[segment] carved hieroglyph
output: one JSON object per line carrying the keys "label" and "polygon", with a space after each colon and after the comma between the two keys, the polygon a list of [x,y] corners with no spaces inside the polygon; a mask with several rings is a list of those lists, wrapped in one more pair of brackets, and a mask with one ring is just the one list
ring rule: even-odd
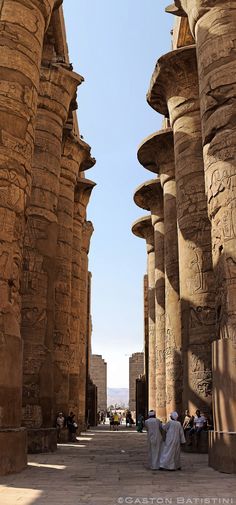
{"label": "carved hieroglyph", "polygon": [[149,315],[148,320],[149,342],[148,348],[149,348],[148,377],[148,408],[156,410],[156,333],[155,326],[156,322],[155,317],[155,259],[154,236],[154,231],[152,223],[151,216],[146,216],[136,220],[132,227],[132,232],[137,236],[146,240],[147,256],[148,291],[148,311]]}
{"label": "carved hieroglyph", "polygon": [[[24,339],[24,380],[23,403],[24,409],[31,405],[39,405],[37,418],[26,419],[29,427],[52,427],[53,417],[54,377],[53,365],[54,357],[57,353],[57,335],[54,335],[55,309],[56,254],[57,250],[58,228],[57,212],[61,166],[61,148],[63,125],[67,118],[69,107],[78,85],[82,80],[81,76],[57,64],[53,64],[48,67],[41,67],[40,93],[38,103],[33,169],[32,190],[27,212],[28,219],[25,237],[23,290],[22,303],[22,335]],[[69,339],[64,335],[65,340],[62,344],[69,360]]]}
{"label": "carved hieroglyph", "polygon": [[175,168],[173,138],[173,133],[171,128],[166,128],[146,138],[140,146],[138,150],[138,160],[145,168],[155,173],[159,174],[161,185],[163,189],[164,234],[165,291],[165,351],[166,383],[166,412],[167,416],[172,411],[182,412],[182,399],[183,381],[182,358],[181,314],[179,291],[178,239],[177,232],[176,197]]}
{"label": "carved hieroglyph", "polygon": [[215,336],[215,289],[212,269],[210,224],[208,218],[204,182],[204,176],[202,152],[202,145],[196,53],[194,45],[185,48],[172,51],[159,59],[152,77],[148,98],[149,104],[156,110],[166,116],[169,114],[174,136],[175,165],[177,201],[180,289],[183,334],[184,384],[183,396],[184,408],[209,410],[211,405],[211,343]]}
{"label": "carved hieroglyph", "polygon": [[92,181],[82,178],[77,180],[74,197],[73,236],[72,265],[71,305],[70,350],[70,361],[69,368],[70,376],[69,405],[76,412],[79,423],[83,428],[85,421],[85,406],[86,384],[86,355],[87,343],[86,339],[87,321],[87,301],[88,279],[88,255],[90,240],[93,230],[92,223],[85,221],[86,217],[86,210],[92,190],[95,185]]}
{"label": "carved hieroglyph", "polygon": [[151,217],[154,233],[155,263],[155,357],[155,380],[156,402],[156,413],[159,418],[164,421],[166,420],[166,384],[165,361],[166,352],[165,349],[165,283],[164,260],[164,227],[163,204],[163,192],[158,178],[144,183],[138,187],[134,195],[134,202],[140,207],[151,211]]}

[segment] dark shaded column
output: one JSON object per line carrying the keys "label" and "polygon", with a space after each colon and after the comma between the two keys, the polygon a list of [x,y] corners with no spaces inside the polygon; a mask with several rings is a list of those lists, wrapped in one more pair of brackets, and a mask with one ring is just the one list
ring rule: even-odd
{"label": "dark shaded column", "polygon": [[183,371],[184,375],[183,402],[184,408],[189,408],[192,412],[199,408],[208,414],[211,409],[212,380],[211,351],[211,343],[215,336],[215,290],[211,254],[211,241],[210,224],[208,218],[205,191],[202,148],[201,126],[199,108],[198,79],[195,47],[191,46],[173,51],[159,59],[152,77],[148,98],[149,104],[157,111],[166,116],[169,114],[174,136],[175,166],[178,231],[180,291],[183,334]]}
{"label": "dark shaded column", "polygon": [[58,226],[57,212],[61,166],[61,148],[63,125],[67,118],[71,101],[73,100],[78,85],[82,80],[81,76],[57,64],[41,68],[40,94],[39,93],[33,166],[32,191],[27,211],[28,216],[24,246],[24,273],[22,291],[22,334],[24,341],[24,379],[23,402],[23,423],[30,429],[28,433],[28,444],[30,452],[38,452],[56,449],[56,439],[53,427],[55,422],[53,413],[54,395],[54,348],[57,344],[57,335],[54,335],[55,311],[56,254],[57,250]]}
{"label": "dark shaded column", "polygon": [[88,271],[85,277],[86,268],[88,268],[87,261],[87,256],[89,247],[90,237],[93,231],[92,224],[84,225],[86,217],[86,211],[89,201],[91,193],[96,183],[82,178],[77,180],[74,197],[73,237],[72,264],[71,308],[70,354],[70,358],[69,371],[70,375],[69,396],[69,406],[75,413],[80,425],[80,429],[84,429],[85,425],[86,406],[85,402],[86,390],[86,347],[87,343],[86,338],[86,317],[88,277]]}
{"label": "dark shaded column", "polygon": [[138,187],[134,195],[134,200],[137,205],[142,208],[151,211],[151,216],[154,233],[155,263],[155,337],[156,359],[155,370],[156,368],[156,413],[159,418],[164,421],[166,420],[166,377],[165,364],[166,359],[165,319],[165,278],[164,255],[164,230],[163,207],[163,193],[159,178],[146,182]]}
{"label": "dark shaded column", "polygon": [[[230,404],[235,412],[236,406],[235,393],[236,371],[234,362],[236,345],[236,268],[236,232],[235,228],[236,176],[236,124],[235,119],[236,91],[235,76],[236,54],[234,49],[236,29],[236,1],[218,0],[214,2],[207,0],[179,0],[176,4],[178,8],[175,13],[188,15],[190,27],[196,40],[198,67],[203,146],[206,191],[208,203],[208,214],[211,221],[212,235],[212,249],[214,273],[216,282],[217,336],[221,341],[215,342],[213,348],[214,370],[214,419],[215,431],[211,446],[210,464],[216,469],[232,472],[236,472],[236,422],[235,415],[229,414],[227,421],[221,414],[222,410],[227,409]],[[222,375],[222,360],[226,361]]]}
{"label": "dark shaded column", "polygon": [[149,342],[148,344],[149,354],[148,371],[149,369],[148,386],[148,408],[156,410],[156,335],[155,326],[156,322],[155,317],[155,259],[154,236],[154,231],[152,223],[151,216],[146,216],[136,220],[132,227],[132,232],[137,236],[146,240],[147,256],[148,293],[148,313],[149,315],[148,320]]}
{"label": "dark shaded column", "polygon": [[0,166],[0,229],[0,337],[1,341],[0,356],[1,367],[0,376],[0,408],[1,412],[0,427],[0,475],[19,471],[26,466],[26,431],[21,427],[22,369],[22,344],[20,330],[20,315],[21,303],[19,290],[22,270],[23,238],[25,226],[25,216],[26,200],[30,195],[31,175],[31,167],[34,137],[35,115],[36,115],[40,65],[44,33],[48,25],[54,5],[54,0],[26,0],[18,1],[7,0],[1,2],[0,17],[1,40],[0,63]]}
{"label": "dark shaded column", "polygon": [[138,153],[139,162],[147,169],[158,174],[163,191],[164,229],[165,227],[164,240],[165,285],[165,351],[166,373],[166,408],[167,416],[172,411],[176,411],[180,414],[183,410],[182,405],[183,378],[182,363],[182,345],[181,322],[181,308],[179,292],[178,238],[177,231],[176,196],[175,167],[173,137],[173,132],[169,127],[152,135],[145,139],[139,148]]}

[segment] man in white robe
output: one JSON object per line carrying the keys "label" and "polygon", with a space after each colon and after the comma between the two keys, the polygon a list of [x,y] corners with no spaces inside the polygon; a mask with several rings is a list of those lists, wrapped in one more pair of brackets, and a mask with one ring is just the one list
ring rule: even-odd
{"label": "man in white robe", "polygon": [[164,425],[163,424],[163,429],[166,433],[166,437],[165,441],[162,446],[160,457],[160,469],[172,470],[176,470],[181,469],[180,456],[180,446],[186,442],[182,425],[178,420],[178,416],[177,412],[173,412],[170,416],[170,420]]}
{"label": "man in white robe", "polygon": [[158,470],[160,465],[159,464],[160,449],[162,441],[162,433],[161,435],[162,424],[160,420],[156,418],[155,411],[151,410],[148,415],[148,418],[145,422],[145,427],[147,431],[148,451],[148,457],[149,467],[153,470]]}

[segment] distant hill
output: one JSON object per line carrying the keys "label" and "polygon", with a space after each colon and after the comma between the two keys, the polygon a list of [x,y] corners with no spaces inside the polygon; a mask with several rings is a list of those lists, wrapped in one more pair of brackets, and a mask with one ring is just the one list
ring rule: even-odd
{"label": "distant hill", "polygon": [[107,404],[108,406],[113,405],[117,405],[117,407],[128,407],[129,397],[129,389],[127,388],[108,388],[107,391]]}

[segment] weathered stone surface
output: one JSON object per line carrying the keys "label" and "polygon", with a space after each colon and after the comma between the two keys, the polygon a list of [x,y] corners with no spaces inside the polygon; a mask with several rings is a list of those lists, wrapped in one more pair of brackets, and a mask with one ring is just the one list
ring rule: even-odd
{"label": "weathered stone surface", "polygon": [[138,187],[135,193],[134,198],[135,203],[140,207],[151,211],[151,216],[154,233],[155,263],[155,346],[156,352],[155,367],[154,371],[156,383],[156,412],[158,417],[164,421],[166,420],[166,372],[165,325],[165,277],[164,254],[164,226],[163,203],[163,193],[159,178],[146,182]]}
{"label": "weathered stone surface", "polygon": [[148,377],[149,390],[148,391],[148,408],[156,410],[156,333],[155,326],[156,322],[155,313],[155,258],[154,235],[154,231],[151,216],[146,216],[136,220],[132,227],[132,232],[137,236],[146,240],[147,254],[147,263],[148,285],[148,310],[149,314],[148,321],[149,341],[148,346],[149,350]]}
{"label": "weathered stone surface", "polygon": [[[138,150],[138,160],[145,168],[159,174],[161,185],[163,189],[164,234],[165,292],[165,350],[166,382],[166,410],[167,416],[172,411],[182,412],[182,395],[183,385],[182,352],[181,315],[181,310],[179,292],[178,238],[177,231],[176,196],[175,167],[173,137],[172,129],[166,128],[146,138],[140,146]],[[155,193],[152,198],[155,200]],[[148,202],[151,206],[152,201]]]}
{"label": "weathered stone surface", "polygon": [[[0,429],[0,445],[1,449],[0,454],[0,475],[5,475],[13,473],[22,471],[27,465],[27,430],[24,428]],[[10,413],[10,406],[9,411]]]}
{"label": "weathered stone surface", "polygon": [[210,225],[207,214],[207,206],[204,185],[201,127],[199,108],[199,94],[196,55],[195,47],[190,46],[169,53],[159,59],[151,81],[150,89],[148,93],[148,102],[155,110],[169,116],[174,135],[175,167],[177,207],[180,278],[180,289],[183,335],[184,384],[183,397],[184,408],[188,407],[192,410],[199,408],[207,412],[211,407],[211,343],[215,336],[215,287],[212,269]]}
{"label": "weathered stone surface", "polygon": [[[54,356],[57,362],[57,337],[54,333],[55,311],[56,253],[57,249],[58,227],[57,212],[61,166],[61,148],[63,125],[67,118],[70,105],[78,85],[81,81],[81,77],[67,69],[56,64],[52,64],[49,68],[42,67],[38,105],[33,168],[32,191],[27,211],[28,219],[25,237],[24,262],[24,273],[22,291],[22,335],[24,339],[24,383],[23,400],[24,412],[34,406],[31,420],[27,416],[27,426],[34,428],[49,428],[53,426],[54,420],[53,406],[54,402]],[[70,346],[68,341],[64,345]]]}
{"label": "weathered stone surface", "polygon": [[98,355],[92,354],[90,358],[91,360],[89,370],[90,376],[93,382],[97,388],[97,411],[103,412],[107,412],[107,364],[102,357],[102,355]]}

